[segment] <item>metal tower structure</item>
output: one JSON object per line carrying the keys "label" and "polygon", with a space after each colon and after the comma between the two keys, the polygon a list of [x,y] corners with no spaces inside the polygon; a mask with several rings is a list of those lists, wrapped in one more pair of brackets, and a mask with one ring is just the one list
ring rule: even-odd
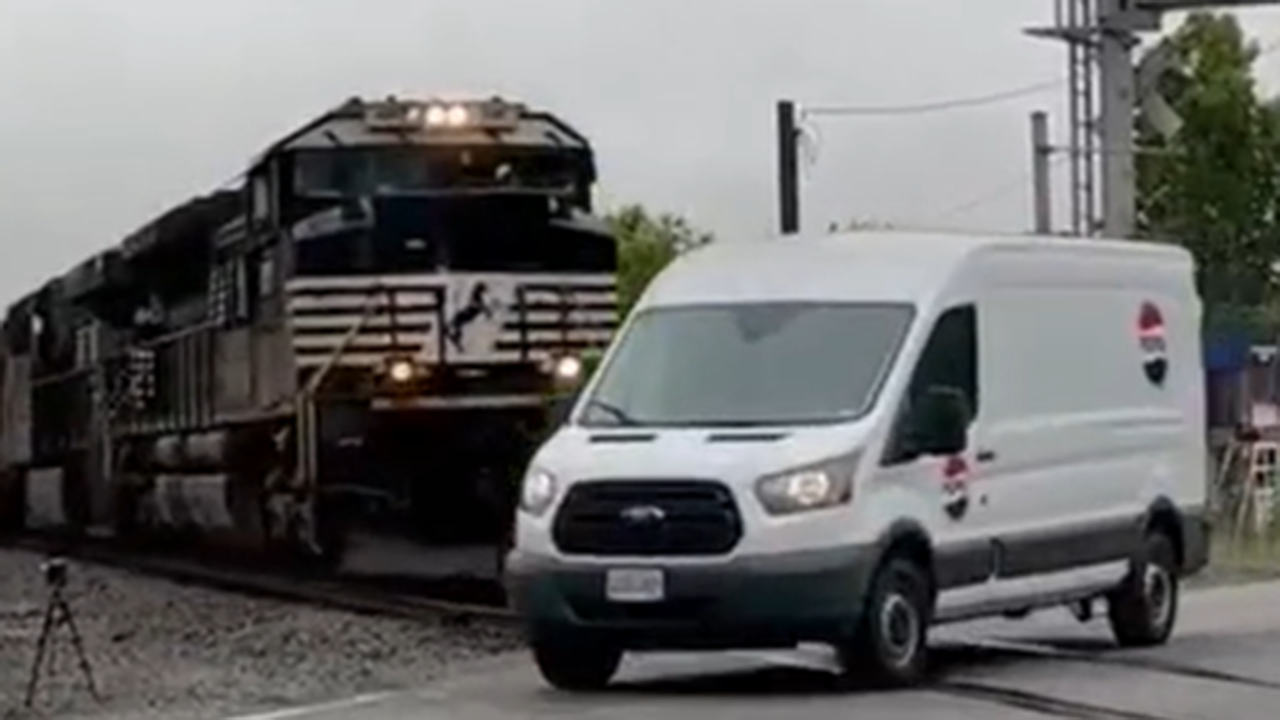
{"label": "metal tower structure", "polygon": [[1099,189],[1102,149],[1099,112],[1099,5],[1107,0],[1054,0],[1053,24],[1048,27],[1027,30],[1029,35],[1065,42],[1068,52],[1068,131],[1067,146],[1055,149],[1068,154],[1070,235],[1091,236],[1101,230],[1103,209]]}
{"label": "metal tower structure", "polygon": [[1064,149],[1068,154],[1070,230],[1072,235],[1083,236],[1091,235],[1099,228],[1101,211],[1098,193],[1099,134],[1097,130],[1097,46],[1094,30],[1097,24],[1095,0],[1054,0],[1054,26],[1034,33],[1066,42],[1068,50],[1068,145]]}
{"label": "metal tower structure", "polygon": [[1136,223],[1136,198],[1134,116],[1140,110],[1166,134],[1176,134],[1180,119],[1157,93],[1155,78],[1172,59],[1168,52],[1148,54],[1142,67],[1135,68],[1131,51],[1139,44],[1139,34],[1160,31],[1162,18],[1167,12],[1280,4],[1280,0],[1054,0],[1054,25],[1027,30],[1029,35],[1062,41],[1068,44],[1069,124],[1069,146],[1057,149],[1070,154],[1072,234],[1086,236],[1102,233],[1117,238],[1133,237]]}

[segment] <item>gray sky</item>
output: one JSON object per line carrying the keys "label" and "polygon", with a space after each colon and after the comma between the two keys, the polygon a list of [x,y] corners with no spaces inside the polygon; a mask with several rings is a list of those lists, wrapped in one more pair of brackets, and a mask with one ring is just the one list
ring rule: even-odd
{"label": "gray sky", "polygon": [[[773,227],[773,101],[788,96],[810,105],[895,105],[989,93],[1051,80],[1066,73],[1065,47],[1023,36],[1020,29],[1049,19],[1053,0],[332,0],[112,0],[4,0],[0,13],[0,229],[6,260],[0,264],[0,298],[8,299],[118,238],[171,204],[211,188],[237,172],[268,141],[351,95],[499,92],[555,110],[594,139],[601,160],[604,196],[609,202],[638,201],[686,214],[724,237],[758,236]],[[966,228],[1021,229],[1027,226],[1027,112],[1040,107],[1061,117],[1066,90],[1056,89],[1003,104],[942,114],[892,118],[825,119],[815,126],[821,143],[805,185],[805,221],[812,226],[854,216]],[[1266,43],[1280,39],[1280,11],[1245,12],[1247,26]],[[1280,88],[1280,52],[1259,63],[1264,83]]]}

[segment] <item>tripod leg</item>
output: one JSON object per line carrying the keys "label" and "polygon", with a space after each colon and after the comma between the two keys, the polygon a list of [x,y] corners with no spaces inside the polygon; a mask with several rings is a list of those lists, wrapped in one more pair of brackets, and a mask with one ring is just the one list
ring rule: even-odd
{"label": "tripod leg", "polygon": [[36,652],[30,673],[24,706],[29,708],[33,705],[48,644],[54,624],[55,605],[51,602],[46,605],[41,631],[38,639]]}
{"label": "tripod leg", "polygon": [[88,659],[82,639],[70,608],[64,598],[60,595],[55,599],[61,615],[61,620],[69,629],[74,649],[77,655],[78,662],[86,680],[90,694],[96,700],[100,699],[97,689],[91,665]]}

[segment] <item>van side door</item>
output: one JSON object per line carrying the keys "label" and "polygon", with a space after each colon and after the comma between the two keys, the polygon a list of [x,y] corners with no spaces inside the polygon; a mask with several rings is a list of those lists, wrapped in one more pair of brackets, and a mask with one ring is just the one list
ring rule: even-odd
{"label": "van side door", "polygon": [[[939,619],[982,605],[993,565],[992,548],[995,535],[981,482],[981,462],[974,440],[982,436],[982,423],[978,336],[978,308],[973,302],[950,306],[937,317],[914,368],[882,458],[876,481],[909,491],[917,501],[915,507],[924,509],[924,517],[917,518],[933,538],[936,580],[939,588]],[[962,392],[970,408],[969,443],[967,450],[953,457],[914,457],[903,444],[905,425],[912,402],[930,388],[941,386]]]}
{"label": "van side door", "polygon": [[1159,401],[1143,378],[1135,320],[1144,297],[1124,287],[1082,287],[1021,279],[1017,282],[987,289],[983,347],[988,351],[984,368],[997,383],[988,385],[985,443],[999,458],[987,466],[984,482],[991,490],[990,513],[998,528],[999,572],[992,589],[992,600],[1015,611],[1111,587],[1125,575],[1144,507],[1138,502],[1148,477],[1162,465],[1151,444],[1166,425],[1159,417]]}

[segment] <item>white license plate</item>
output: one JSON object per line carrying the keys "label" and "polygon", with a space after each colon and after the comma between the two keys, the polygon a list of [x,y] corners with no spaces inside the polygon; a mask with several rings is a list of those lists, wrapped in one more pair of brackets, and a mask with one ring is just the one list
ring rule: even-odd
{"label": "white license plate", "polygon": [[609,601],[624,603],[646,603],[659,602],[665,599],[665,576],[662,569],[637,568],[635,569],[611,569],[606,572],[606,596]]}

